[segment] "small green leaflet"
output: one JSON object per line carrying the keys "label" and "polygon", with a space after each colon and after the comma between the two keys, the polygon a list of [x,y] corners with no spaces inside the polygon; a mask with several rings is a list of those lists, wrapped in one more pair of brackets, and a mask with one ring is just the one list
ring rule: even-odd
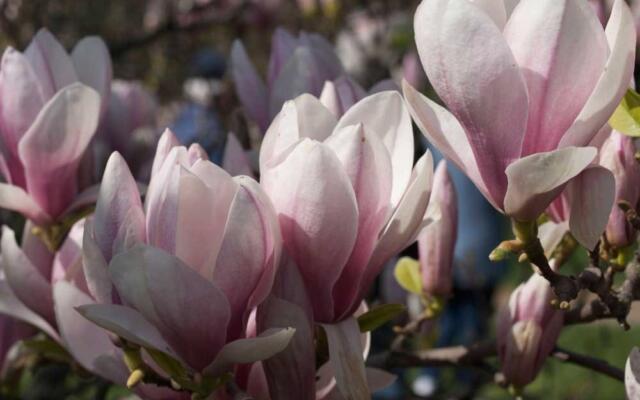
{"label": "small green leaflet", "polygon": [[397,263],[395,267],[394,274],[396,280],[400,285],[403,288],[409,292],[416,294],[422,294],[422,285],[419,262],[409,257],[402,257]]}
{"label": "small green leaflet", "polygon": [[361,332],[368,332],[374,330],[395,318],[404,312],[405,312],[406,306],[399,304],[385,304],[374,307],[364,314],[358,317],[358,323]]}
{"label": "small green leaflet", "polygon": [[615,130],[628,136],[635,137],[640,137],[640,95],[634,89],[628,89],[623,99],[611,117],[609,121],[610,126]]}

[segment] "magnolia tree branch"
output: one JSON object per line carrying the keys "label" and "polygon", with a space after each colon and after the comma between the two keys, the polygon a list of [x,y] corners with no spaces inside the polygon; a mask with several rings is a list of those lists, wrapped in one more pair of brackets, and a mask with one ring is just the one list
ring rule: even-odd
{"label": "magnolia tree branch", "polygon": [[556,349],[552,352],[551,356],[560,361],[573,364],[608,376],[619,381],[624,382],[624,370],[616,367],[603,360],[596,358],[580,354],[567,350],[556,347]]}
{"label": "magnolia tree branch", "polygon": [[[447,366],[475,368],[495,376],[496,380],[500,379],[494,367],[487,360],[497,356],[496,341],[478,342],[468,346],[454,346],[413,352],[397,351],[386,352],[372,356],[367,362],[368,366],[386,369],[418,367],[443,367]],[[576,353],[565,349],[555,348],[550,356],[560,361],[573,364],[603,374],[620,381],[624,381],[624,371],[603,360],[593,357]]]}

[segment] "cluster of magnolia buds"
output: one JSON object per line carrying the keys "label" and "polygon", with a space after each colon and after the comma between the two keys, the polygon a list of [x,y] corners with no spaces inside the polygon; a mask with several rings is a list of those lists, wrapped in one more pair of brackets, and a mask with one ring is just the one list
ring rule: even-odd
{"label": "cluster of magnolia buds", "polygon": [[[231,75],[246,118],[260,137],[256,163],[230,133],[221,167],[213,163],[200,145],[183,146],[169,128],[157,135],[155,99],[138,83],[113,80],[109,52],[100,38],[83,38],[69,54],[47,30],[40,30],[24,52],[6,48],[0,68],[0,207],[23,215],[24,225],[2,228],[0,286],[0,356],[9,358],[10,346],[37,331],[87,372],[128,387],[144,399],[226,399],[238,389],[257,399],[365,399],[394,381],[390,373],[366,366],[372,330],[396,315],[386,305],[370,307],[365,301],[384,266],[417,241],[418,259],[400,258],[394,272],[399,284],[420,301],[419,322],[436,319],[453,292],[459,204],[463,207],[450,174],[453,165],[465,174],[492,206],[512,220],[516,238],[499,244],[490,257],[498,261],[513,253],[533,266],[534,274],[514,291],[498,317],[496,351],[505,381],[518,390],[533,381],[557,343],[567,310],[582,288],[576,279],[560,274],[564,244],[580,245],[620,269],[628,263],[636,247],[635,211],[640,199],[640,170],[634,140],[625,130],[635,122],[625,94],[633,76],[637,33],[629,6],[620,0],[596,13],[586,0],[423,0],[415,14],[415,40],[420,63],[441,104],[427,97],[407,82],[381,81],[367,91],[348,75],[330,42],[319,35],[303,32],[297,37],[282,29],[275,30],[265,81],[238,40],[231,49]],[[632,399],[640,398],[638,355],[635,349],[627,365],[627,391]],[[434,170],[432,153],[415,148],[413,123],[445,158]],[[319,1],[325,13],[335,13],[335,1]],[[298,1],[307,14],[313,14],[317,2]]]}

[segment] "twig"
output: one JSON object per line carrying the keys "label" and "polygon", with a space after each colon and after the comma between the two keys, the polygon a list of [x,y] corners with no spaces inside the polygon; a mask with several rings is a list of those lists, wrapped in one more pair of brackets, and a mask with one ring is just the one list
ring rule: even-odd
{"label": "twig", "polygon": [[616,318],[609,310],[606,305],[599,299],[594,299],[580,307],[574,308],[566,312],[564,320],[565,325],[572,325],[592,322],[598,320]]}
{"label": "twig", "polygon": [[553,357],[563,362],[571,363],[600,373],[608,376],[614,379],[624,382],[624,371],[621,369],[614,366],[603,360],[580,354],[556,347],[552,353]]}
{"label": "twig", "polygon": [[431,349],[422,351],[413,352],[397,351],[387,352],[375,355],[369,358],[367,362],[368,365],[386,369],[422,366],[431,366],[435,367],[448,366],[464,366],[477,367],[491,373],[495,372],[491,366],[486,363],[486,359],[496,355],[496,345],[494,341],[478,343],[467,346],[457,346]]}

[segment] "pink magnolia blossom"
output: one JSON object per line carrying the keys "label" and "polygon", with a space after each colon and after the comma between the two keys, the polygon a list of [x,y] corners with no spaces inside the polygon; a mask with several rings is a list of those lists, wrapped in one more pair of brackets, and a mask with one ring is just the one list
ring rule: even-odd
{"label": "pink magnolia blossom", "polygon": [[152,161],[159,136],[156,130],[156,115],[158,107],[156,99],[140,82],[132,81],[114,80],[111,86],[109,101],[106,111],[99,127],[94,146],[99,166],[103,167],[112,151],[117,151],[122,154],[137,178],[148,181]]}
{"label": "pink magnolia blossom", "polygon": [[[316,369],[315,332],[316,328],[312,319],[311,306],[299,270],[291,260],[285,260],[278,273],[271,295],[258,309],[256,320],[257,331],[273,328],[292,326],[296,327],[296,333],[288,347],[282,352],[267,360],[255,364],[248,369],[245,380],[240,383],[254,399],[305,400],[325,400],[347,398],[340,394],[341,386],[354,386],[354,382],[340,366],[339,357],[333,358]],[[387,386],[395,380],[395,376],[386,372],[372,368],[363,368],[361,359],[366,359],[369,353],[371,341],[371,333],[361,333],[357,327],[352,332],[346,331],[342,327],[337,330],[347,334],[354,334],[350,347],[343,347],[343,358],[360,360],[353,365],[353,370],[363,372],[369,388],[372,392]],[[356,316],[366,312],[367,308],[363,305],[357,310]],[[335,335],[328,335],[328,340],[333,341]],[[330,351],[337,344],[329,343]]]}
{"label": "pink magnolia blossom", "polygon": [[303,95],[285,104],[265,135],[260,154],[261,183],[272,200],[279,218],[285,249],[300,269],[312,302],[314,318],[316,322],[331,323],[350,317],[357,308],[385,261],[412,242],[422,225],[429,199],[432,176],[432,157],[428,152],[419,160],[413,170],[413,141],[411,121],[400,94],[388,91],[367,97],[356,104],[339,120],[314,97]]}
{"label": "pink magnolia blossom", "polygon": [[278,215],[285,249],[291,263],[298,268],[308,305],[304,310],[314,324],[320,324],[327,335],[330,361],[340,393],[347,398],[367,399],[370,393],[359,340],[360,332],[354,315],[374,280],[387,260],[415,240],[417,234],[425,224],[433,171],[432,157],[428,151],[413,167],[413,137],[410,117],[398,92],[386,91],[365,98],[349,109],[339,120],[313,96],[303,95],[285,104],[265,135],[260,154],[261,184],[271,199]]}
{"label": "pink magnolia blossom", "polygon": [[448,173],[444,159],[436,169],[430,202],[439,208],[440,218],[425,228],[418,237],[419,258],[422,280],[422,288],[425,293],[437,296],[449,296],[452,287],[453,271],[453,259],[457,233],[457,198],[454,186]]}
{"label": "pink magnolia blossom", "polygon": [[233,178],[208,160],[198,145],[189,148],[172,146],[176,141],[171,132],[167,130],[159,142],[153,173],[143,208],[135,181],[121,156],[116,152],[110,158],[103,180],[92,226],[84,235],[85,270],[89,291],[101,304],[82,308],[81,313],[91,321],[134,343],[166,353],[180,361],[192,371],[215,376],[227,371],[235,363],[246,363],[264,359],[283,349],[293,334],[293,329],[269,331],[256,338],[244,338],[250,312],[264,300],[270,291],[279,260],[281,241],[275,213],[268,199],[254,180],[243,176]]}
{"label": "pink magnolia blossom", "polygon": [[[512,11],[505,8],[503,2],[487,2],[463,0],[423,0],[414,17],[417,48],[428,78],[449,111],[423,96],[405,82],[404,93],[415,121],[430,141],[467,174],[494,207],[517,220],[534,221],[566,187],[578,194],[610,182],[612,177],[598,167],[587,168],[596,159],[597,150],[587,146],[612,113],[623,95],[632,76],[635,51],[635,30],[628,6],[621,0],[616,1],[605,31],[587,2],[564,0],[521,0]],[[599,214],[608,215],[613,193],[583,198],[574,195],[576,217],[571,225],[572,234],[584,245],[591,248],[604,228],[595,230],[591,215],[600,222]]]}
{"label": "pink magnolia blossom", "polygon": [[275,31],[272,40],[271,56],[269,60],[266,84],[256,71],[240,41],[234,42],[231,54],[232,73],[238,96],[245,110],[247,117],[258,125],[262,132],[266,131],[272,118],[278,113],[284,102],[304,93],[310,93],[316,96],[320,95],[326,81],[334,80],[343,74],[343,68],[334,51],[332,44],[318,34],[302,32],[297,38],[285,30],[280,28]]}
{"label": "pink magnolia blossom", "polygon": [[501,369],[508,382],[518,387],[522,387],[533,381],[554,347],[563,325],[563,311],[553,308],[550,303],[553,293],[549,283],[541,276],[534,274],[527,282],[519,286],[512,294],[509,300],[508,306],[504,308],[498,318],[497,334],[498,346],[498,354],[501,365]]}
{"label": "pink magnolia blossom", "polygon": [[[3,326],[15,325],[21,321],[39,329],[67,350],[72,357],[86,370],[114,383],[122,384],[126,382],[129,372],[123,361],[122,350],[115,346],[106,332],[84,318],[76,311],[76,307],[93,304],[97,301],[89,294],[83,270],[82,244],[86,220],[80,220],[72,228],[59,250],[54,255],[31,233],[32,223],[26,223],[21,248],[17,245],[13,231],[4,226],[2,237],[2,267],[4,274],[0,281],[0,320],[13,318]],[[184,396],[165,389],[143,384],[134,389],[136,393],[146,399],[184,399]],[[11,339],[6,336],[3,340]]]}
{"label": "pink magnolia blossom", "polygon": [[[108,51],[100,38],[89,37],[79,41],[70,56],[50,33],[44,29],[39,31],[23,54],[10,47],[4,51],[0,70],[0,170],[6,182],[0,185],[0,206],[19,212],[38,224],[45,224],[56,219],[70,207],[79,190],[78,183],[78,165],[95,132],[101,113],[101,97],[107,99],[111,76],[111,65]],[[102,100],[102,109],[107,104]]]}

